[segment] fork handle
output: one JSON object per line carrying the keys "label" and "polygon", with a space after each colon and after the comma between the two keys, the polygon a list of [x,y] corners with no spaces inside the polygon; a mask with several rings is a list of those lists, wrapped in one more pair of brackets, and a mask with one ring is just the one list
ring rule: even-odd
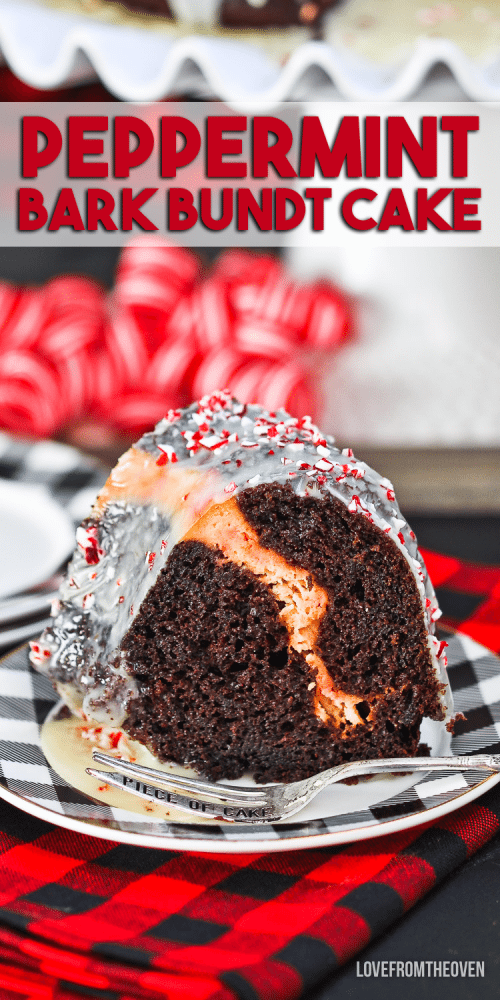
{"label": "fork handle", "polygon": [[410,772],[421,770],[490,770],[496,772],[500,771],[500,755],[482,754],[467,756],[441,757],[385,758],[368,761],[356,761],[347,763],[318,775],[318,786],[324,787],[332,782],[342,780],[347,777],[364,774]]}

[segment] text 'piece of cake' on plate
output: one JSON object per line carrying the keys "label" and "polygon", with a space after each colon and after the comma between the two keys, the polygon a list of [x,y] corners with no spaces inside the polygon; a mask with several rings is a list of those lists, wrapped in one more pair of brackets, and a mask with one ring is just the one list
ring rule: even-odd
{"label": "text 'piece of cake' on plate", "polygon": [[272,414],[255,405],[243,405],[221,391],[183,410],[172,411],[120,458],[88,518],[77,531],[77,547],[55,607],[53,623],[32,646],[32,663],[50,678],[73,713],[92,726],[117,727],[150,750],[158,760],[189,766],[212,778],[235,778],[248,771],[258,781],[289,781],[303,778],[347,760],[416,755],[423,717],[450,723],[452,711],[443,643],[434,636],[438,605],[413,533],[398,508],[391,483],[321,434],[308,417],[292,418],[283,409]]}

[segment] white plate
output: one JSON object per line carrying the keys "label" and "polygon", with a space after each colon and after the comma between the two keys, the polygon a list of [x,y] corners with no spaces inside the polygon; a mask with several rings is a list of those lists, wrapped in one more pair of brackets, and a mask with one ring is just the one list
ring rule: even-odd
{"label": "white plate", "polygon": [[[494,101],[500,99],[500,60],[494,52],[484,64],[469,57],[458,45],[444,38],[425,38],[415,44],[402,62],[383,64],[373,62],[326,42],[303,41],[302,29],[275,33],[270,32],[186,34],[189,29],[153,21],[155,30],[147,30],[124,12],[123,23],[104,23],[81,12],[76,3],[72,10],[32,3],[27,0],[0,0],[0,52],[15,74],[31,86],[46,89],[70,85],[98,77],[115,96],[124,101],[155,101],[172,94],[190,91],[253,107],[257,101],[276,103],[291,99],[313,99],[331,81],[343,97],[352,100],[404,100],[413,95],[433,66],[445,63],[469,99]],[[326,30],[334,32],[335,10]]]}
{"label": "white plate", "polygon": [[[104,805],[74,790],[49,765],[40,746],[41,725],[57,700],[48,680],[30,670],[25,646],[8,655],[0,664],[0,767],[0,796],[30,814],[66,828],[104,838],[147,847],[222,853],[290,850],[344,843],[379,836],[432,821],[475,799],[500,780],[500,776],[477,772],[458,773],[442,772],[409,777],[378,778],[352,786],[333,786],[291,822],[248,827],[234,824],[202,824],[146,820],[137,813]],[[456,635],[449,642],[450,679],[457,712],[474,711],[470,719],[479,721],[462,724],[462,733],[452,739],[451,753],[466,754],[477,752],[497,743],[500,720],[500,659],[466,636]],[[444,726],[426,723],[422,736],[431,742],[434,754],[447,749]]]}
{"label": "white plate", "polygon": [[0,598],[4,598],[40,584],[51,576],[71,553],[74,547],[74,528],[70,518],[61,505],[51,498],[45,488],[0,479],[0,549],[2,556],[0,563]]}

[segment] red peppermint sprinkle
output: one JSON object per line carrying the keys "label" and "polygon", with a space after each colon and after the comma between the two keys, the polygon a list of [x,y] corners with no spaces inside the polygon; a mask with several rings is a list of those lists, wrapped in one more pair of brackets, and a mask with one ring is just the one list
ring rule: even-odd
{"label": "red peppermint sprinkle", "polygon": [[174,463],[178,462],[178,458],[176,453],[172,446],[166,445],[162,445],[158,444],[157,446],[161,453],[159,457],[155,463],[159,466],[163,466],[168,463]]}
{"label": "red peppermint sprinkle", "polygon": [[97,537],[97,525],[86,527],[80,526],[77,528],[76,535],[77,546],[84,556],[88,565],[93,565],[98,564],[105,552],[98,546]]}
{"label": "red peppermint sprinkle", "polygon": [[362,514],[368,518],[373,523],[373,518],[370,512],[364,505],[358,495],[353,495],[351,502],[348,506],[348,510],[352,513],[358,513]]}

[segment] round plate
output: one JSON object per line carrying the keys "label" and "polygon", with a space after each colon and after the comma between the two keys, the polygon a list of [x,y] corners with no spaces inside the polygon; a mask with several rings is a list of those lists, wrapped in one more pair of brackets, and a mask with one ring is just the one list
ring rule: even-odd
{"label": "round plate", "polygon": [[[432,821],[473,800],[500,780],[500,775],[477,771],[464,773],[443,771],[403,778],[378,778],[352,786],[333,786],[323,798],[295,817],[293,822],[257,825],[174,823],[163,820],[151,821],[135,813],[101,804],[72,788],[51,768],[43,754],[40,739],[41,725],[56,702],[56,695],[47,679],[31,670],[25,646],[4,657],[0,664],[0,709],[2,717],[0,796],[23,810],[62,827],[104,838],[147,847],[220,853],[291,850],[344,843],[379,836]],[[449,642],[449,673],[457,712],[471,712],[471,721],[460,723],[460,734],[451,739],[451,753],[469,754],[486,749],[497,740],[500,721],[500,659],[468,637],[457,634]],[[445,737],[441,726],[422,734],[432,741],[434,753],[443,751]]]}
{"label": "round plate", "polygon": [[38,585],[51,576],[70,555],[74,547],[74,530],[72,520],[60,504],[55,501],[43,487],[4,480],[0,480],[0,547],[3,556],[0,565],[0,599]]}

